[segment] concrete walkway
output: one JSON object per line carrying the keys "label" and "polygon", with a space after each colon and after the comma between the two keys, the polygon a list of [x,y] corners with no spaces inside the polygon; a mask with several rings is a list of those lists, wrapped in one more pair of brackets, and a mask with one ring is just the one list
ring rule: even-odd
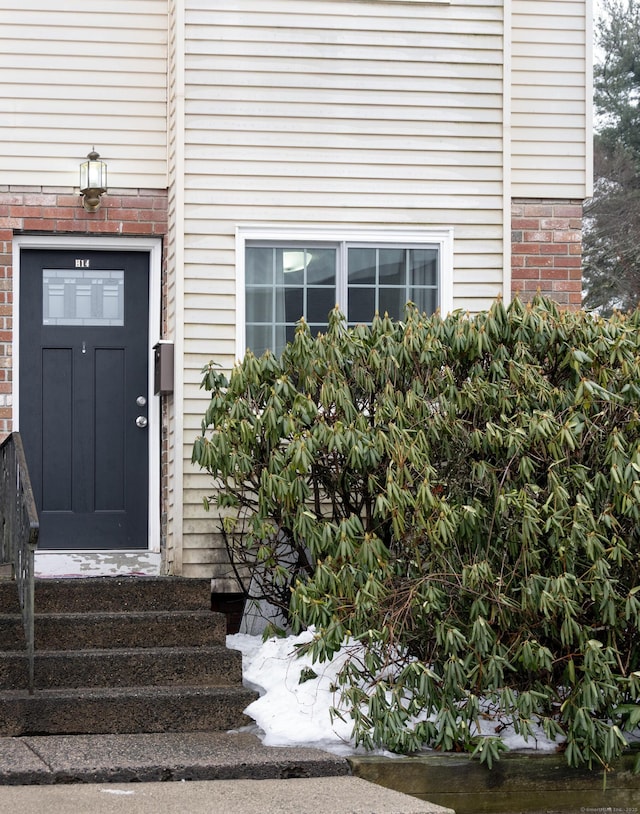
{"label": "concrete walkway", "polygon": [[432,814],[453,814],[450,809],[439,807],[351,776],[346,759],[316,749],[265,747],[255,736],[244,733],[169,733],[161,734],[47,736],[39,737],[0,738],[0,811],[18,811],[27,814],[49,811],[61,814],[163,814],[169,812],[240,814]]}
{"label": "concrete walkway", "polygon": [[47,812],[58,814],[219,814],[330,814],[454,814],[450,811],[352,777],[333,778],[293,779],[284,781],[268,780],[241,780],[102,785],[26,786],[0,787],[0,811],[40,814]]}

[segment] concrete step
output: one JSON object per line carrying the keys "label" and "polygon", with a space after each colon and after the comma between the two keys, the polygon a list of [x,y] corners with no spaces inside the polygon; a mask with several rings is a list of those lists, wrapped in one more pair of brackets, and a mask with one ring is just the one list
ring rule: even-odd
{"label": "concrete step", "polygon": [[[203,647],[141,648],[65,651],[36,651],[34,672],[36,689],[98,687],[114,687],[164,685],[209,685],[213,686],[242,684],[242,665],[240,652],[218,645]],[[0,653],[0,689],[15,689],[27,686],[28,666],[25,653],[16,651]]]}
{"label": "concrete step", "polygon": [[[0,738],[0,811],[19,811],[6,805],[3,797],[9,785],[46,784],[75,784],[124,782],[135,783],[136,789],[143,781],[160,781],[165,788],[168,781],[213,779],[224,780],[244,778],[253,781],[268,778],[332,777],[350,774],[347,759],[317,749],[297,745],[289,747],[267,747],[254,735],[244,732],[218,732],[202,732],[109,735],[105,734],[29,736],[21,738]],[[154,814],[167,811],[192,813],[188,803],[184,801],[168,809],[162,804],[155,809]],[[42,805],[33,811],[55,814],[61,814],[55,805],[43,799]],[[207,814],[227,810],[218,805],[215,796],[210,799]],[[135,804],[119,811],[140,814]],[[266,802],[261,814],[267,814],[269,807]],[[74,814],[91,810],[80,807]],[[317,800],[315,814],[321,810]],[[110,814],[115,814],[114,809],[109,806]],[[342,811],[352,811],[343,806]]]}
{"label": "concrete step", "polygon": [[0,580],[0,613],[4,614],[19,615],[21,611],[20,610],[16,581],[10,578],[2,577]]}
{"label": "concrete step", "polygon": [[21,650],[25,648],[25,635],[21,617],[16,613],[2,613],[0,616],[0,649],[5,650]]}
{"label": "concrete step", "polygon": [[36,623],[35,693],[30,696],[26,691],[28,668],[15,582],[0,582],[0,736],[34,735],[101,734],[217,731],[237,728],[249,722],[242,711],[257,695],[242,686],[241,653],[225,648],[226,617],[211,610],[210,581],[165,577],[96,578],[36,580]]}
{"label": "concrete step", "polygon": [[[119,648],[128,647],[191,646],[198,647],[225,643],[226,625],[225,616],[206,610],[185,611],[150,611],[122,613],[71,613],[37,614],[35,620],[35,650],[65,650]],[[21,617],[11,614],[0,614],[0,650],[19,650],[24,648],[24,635]]]}
{"label": "concrete step", "polygon": [[[102,577],[63,579],[44,578],[35,580],[35,613],[83,613],[99,611],[114,612],[133,610],[140,611],[173,610],[209,610],[211,606],[211,594],[210,579],[188,579],[177,577],[129,577]],[[0,613],[19,613],[15,581],[0,578]]]}
{"label": "concrete step", "polygon": [[226,731],[251,723],[242,711],[257,697],[255,693],[243,687],[175,687],[94,688],[46,690],[40,691],[31,696],[25,691],[0,691],[0,732],[5,736],[79,734],[108,734],[213,731]]}
{"label": "concrete step", "polygon": [[[188,579],[177,577],[98,577],[71,579],[37,579],[35,585],[35,613],[74,613],[175,610],[211,610],[211,582],[206,579]],[[0,609],[4,607],[0,594]]]}

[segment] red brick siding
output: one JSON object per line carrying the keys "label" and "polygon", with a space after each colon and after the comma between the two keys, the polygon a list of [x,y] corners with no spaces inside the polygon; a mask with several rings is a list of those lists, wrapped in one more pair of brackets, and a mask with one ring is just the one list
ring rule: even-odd
{"label": "red brick siding", "polygon": [[[167,193],[160,190],[140,190],[111,192],[104,196],[100,209],[90,214],[83,208],[80,196],[67,190],[62,191],[43,188],[0,186],[0,440],[12,430],[12,352],[13,330],[12,318],[13,284],[12,252],[14,233],[140,236],[164,236],[167,232]],[[163,299],[166,276],[163,269]]]}
{"label": "red brick siding", "polygon": [[582,202],[573,200],[513,200],[512,205],[512,293],[526,300],[531,299],[537,291],[562,305],[572,308],[580,308],[582,296]]}

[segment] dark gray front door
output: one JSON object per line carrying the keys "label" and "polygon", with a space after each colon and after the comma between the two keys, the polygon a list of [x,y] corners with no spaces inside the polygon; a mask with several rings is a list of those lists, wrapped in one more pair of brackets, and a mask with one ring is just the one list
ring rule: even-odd
{"label": "dark gray front door", "polygon": [[148,431],[147,427],[149,254],[144,252],[60,251],[25,249],[21,255],[20,288],[20,427],[40,518],[40,549],[147,549],[148,499]]}

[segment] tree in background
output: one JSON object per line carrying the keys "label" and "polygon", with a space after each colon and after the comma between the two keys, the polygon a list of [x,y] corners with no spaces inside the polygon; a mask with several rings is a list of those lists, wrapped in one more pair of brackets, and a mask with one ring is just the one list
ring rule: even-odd
{"label": "tree in background", "polygon": [[584,266],[585,308],[596,309],[607,315],[617,308],[624,311],[636,308],[640,302],[640,0],[604,0],[602,14],[598,23],[596,43],[603,57],[595,66],[595,101],[597,125],[595,140],[595,177],[594,196],[585,209]]}

